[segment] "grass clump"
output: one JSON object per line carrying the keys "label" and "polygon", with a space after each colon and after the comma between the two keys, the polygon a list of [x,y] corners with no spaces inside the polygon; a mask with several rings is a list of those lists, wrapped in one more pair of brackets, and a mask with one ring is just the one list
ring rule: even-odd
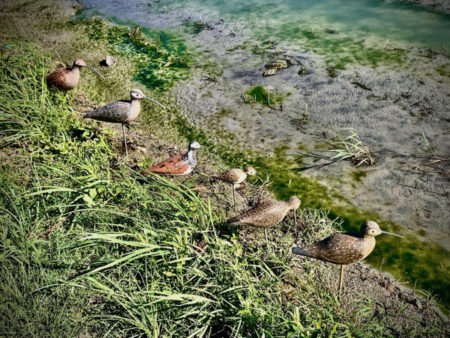
{"label": "grass clump", "polygon": [[335,149],[330,150],[336,154],[330,160],[350,160],[354,163],[355,167],[357,167],[363,164],[369,165],[373,165],[375,162],[368,147],[364,146],[362,142],[359,137],[358,133],[352,128],[348,128],[343,130],[343,135],[341,136],[341,140],[335,143]]}

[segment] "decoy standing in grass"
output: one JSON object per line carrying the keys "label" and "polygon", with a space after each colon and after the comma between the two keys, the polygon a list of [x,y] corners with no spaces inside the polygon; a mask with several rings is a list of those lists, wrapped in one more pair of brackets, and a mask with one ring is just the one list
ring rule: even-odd
{"label": "decoy standing in grass", "polygon": [[154,173],[158,174],[180,176],[187,175],[193,172],[197,164],[195,153],[200,147],[199,143],[194,141],[189,144],[188,150],[185,154],[181,154],[171,157],[166,160],[159,163],[152,167],[147,170],[148,173]]}
{"label": "decoy standing in grass", "polygon": [[110,103],[84,115],[84,118],[89,118],[100,121],[115,123],[121,123],[126,154],[127,158],[128,158],[127,144],[125,132],[125,125],[128,129],[130,126],[130,122],[134,121],[138,116],[140,112],[140,100],[145,99],[149,100],[162,107],[165,108],[162,104],[152,99],[147,97],[138,89],[132,89],[130,93],[131,100],[121,100]]}
{"label": "decoy standing in grass", "polygon": [[292,210],[294,213],[294,222],[297,226],[296,215],[296,211],[299,207],[301,203],[300,199],[296,196],[291,196],[288,201],[266,200],[240,215],[230,219],[227,223],[234,226],[247,226],[260,227],[264,228],[265,235],[267,240],[266,228],[273,227],[282,221],[288,212]]}
{"label": "decoy standing in grass", "polygon": [[82,67],[86,67],[104,79],[103,75],[93,68],[89,66],[81,59],[75,59],[71,68],[61,68],[54,71],[50,74],[46,78],[48,86],[56,88],[62,91],[66,92],[73,89],[78,85],[80,77],[80,71]]}
{"label": "decoy standing in grass", "polygon": [[367,257],[373,250],[376,244],[375,237],[383,233],[404,238],[404,237],[396,234],[381,230],[378,224],[373,221],[367,221],[360,227],[360,233],[340,233],[333,235],[311,245],[301,248],[297,247],[292,249],[293,254],[301,255],[314,258],[335,264],[341,265],[340,274],[338,296],[340,297],[343,281],[344,265],[350,264],[361,260]]}
{"label": "decoy standing in grass", "polygon": [[233,190],[233,203],[234,211],[236,207],[235,196],[235,192],[236,186],[240,184],[245,181],[248,175],[255,175],[256,173],[255,169],[252,167],[248,167],[244,170],[238,168],[230,169],[218,175],[212,177],[216,179],[223,181],[227,183],[232,184]]}

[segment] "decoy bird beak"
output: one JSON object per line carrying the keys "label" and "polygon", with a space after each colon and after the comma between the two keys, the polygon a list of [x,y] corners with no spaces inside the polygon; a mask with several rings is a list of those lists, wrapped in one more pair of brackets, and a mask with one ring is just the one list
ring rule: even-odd
{"label": "decoy bird beak", "polygon": [[382,231],[382,233],[391,235],[396,236],[401,238],[405,238],[406,237],[397,234],[385,231]]}
{"label": "decoy bird beak", "polygon": [[91,67],[86,65],[87,68],[98,75],[103,79],[105,79],[103,75],[98,72],[98,71]]}
{"label": "decoy bird beak", "polygon": [[156,104],[157,104],[163,108],[165,108],[165,106],[155,100],[152,99],[147,97],[143,97],[146,99],[151,101]]}

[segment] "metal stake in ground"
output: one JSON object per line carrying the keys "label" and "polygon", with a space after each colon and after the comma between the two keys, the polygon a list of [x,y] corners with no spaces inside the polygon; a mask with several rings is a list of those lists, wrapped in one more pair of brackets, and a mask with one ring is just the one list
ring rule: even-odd
{"label": "metal stake in ground", "polygon": [[132,89],[130,93],[131,100],[121,100],[110,103],[86,114],[83,118],[90,118],[96,120],[105,122],[118,123],[122,124],[123,139],[127,158],[128,158],[127,144],[125,132],[125,126],[129,128],[130,124],[129,123],[135,120],[138,116],[140,112],[140,100],[145,99],[149,100],[157,104],[163,108],[165,108],[162,104],[152,99],[147,97],[138,89]]}
{"label": "metal stake in ground", "polygon": [[239,169],[238,168],[230,169],[218,175],[212,177],[215,179],[221,180],[227,183],[232,184],[233,191],[233,207],[236,212],[235,192],[237,184],[238,185],[244,182],[246,179],[248,175],[255,175],[256,173],[255,169],[252,167],[247,167],[245,170]]}
{"label": "metal stake in ground", "polygon": [[404,238],[404,237],[396,234],[381,230],[378,224],[372,221],[367,221],[360,227],[360,233],[354,233],[336,234],[325,239],[303,248],[293,248],[292,251],[295,254],[314,258],[335,264],[341,265],[339,282],[338,295],[340,297],[343,282],[344,266],[361,260],[367,257],[373,250],[376,244],[375,237],[383,233]]}

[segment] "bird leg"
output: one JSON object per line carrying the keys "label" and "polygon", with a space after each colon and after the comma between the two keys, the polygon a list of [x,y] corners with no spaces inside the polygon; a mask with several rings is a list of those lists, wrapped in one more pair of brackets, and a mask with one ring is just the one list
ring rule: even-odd
{"label": "bird leg", "polygon": [[340,270],[339,286],[338,293],[338,298],[340,299],[341,292],[343,283],[344,265],[341,265]]}
{"label": "bird leg", "polygon": [[128,160],[128,155],[127,144],[125,130],[125,124],[122,124],[123,137],[125,148],[126,153],[126,157]]}
{"label": "bird leg", "polygon": [[296,210],[294,210],[294,216],[293,214],[294,218],[294,223],[295,227],[297,227],[297,223]]}
{"label": "bird leg", "polygon": [[233,205],[234,211],[236,211],[236,207],[235,194],[235,184],[233,184]]}

